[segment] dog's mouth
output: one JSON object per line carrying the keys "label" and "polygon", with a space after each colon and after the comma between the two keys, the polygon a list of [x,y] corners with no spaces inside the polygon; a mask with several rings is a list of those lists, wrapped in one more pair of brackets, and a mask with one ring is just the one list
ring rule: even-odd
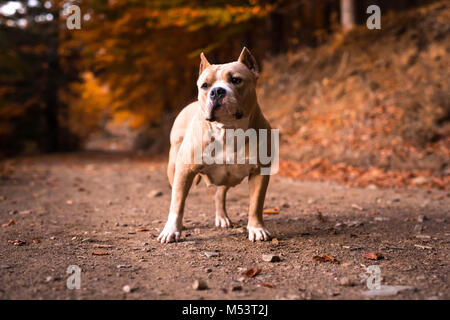
{"label": "dog's mouth", "polygon": [[218,112],[223,114],[227,114],[235,119],[240,119],[244,116],[242,112],[238,110],[234,112],[231,111],[230,108],[229,104],[226,98],[222,98],[224,99],[219,99],[212,101],[207,105],[206,112],[205,120],[210,121],[210,122],[217,121],[218,116],[220,116],[220,114],[216,116],[217,111]]}

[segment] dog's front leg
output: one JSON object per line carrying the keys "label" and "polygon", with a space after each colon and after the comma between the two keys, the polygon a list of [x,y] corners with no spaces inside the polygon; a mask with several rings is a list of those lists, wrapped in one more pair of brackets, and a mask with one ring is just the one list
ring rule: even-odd
{"label": "dog's front leg", "polygon": [[218,227],[227,228],[232,226],[231,220],[229,218],[226,211],[226,194],[229,188],[226,186],[218,186],[215,195],[215,202],[216,212],[215,223],[216,227]]}
{"label": "dog's front leg", "polygon": [[254,174],[254,175],[249,176],[249,186],[250,200],[249,211],[248,224],[247,228],[249,233],[249,240],[252,241],[259,240],[263,241],[265,240],[269,240],[271,234],[265,229],[263,219],[263,209],[265,197],[266,192],[269,181],[269,175]]}
{"label": "dog's front leg", "polygon": [[173,183],[170,209],[168,219],[165,226],[158,239],[161,243],[168,243],[174,241],[178,241],[181,235],[182,227],[183,227],[182,223],[185,201],[195,176],[194,172],[185,167],[177,167],[175,171],[175,175]]}

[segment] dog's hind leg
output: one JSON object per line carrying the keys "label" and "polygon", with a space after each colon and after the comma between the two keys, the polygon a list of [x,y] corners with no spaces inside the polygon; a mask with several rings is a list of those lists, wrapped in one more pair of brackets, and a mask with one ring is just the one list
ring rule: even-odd
{"label": "dog's hind leg", "polygon": [[232,224],[226,212],[226,194],[229,188],[225,186],[218,186],[215,195],[215,202],[216,212],[215,223],[216,227],[218,227],[227,228],[232,226]]}

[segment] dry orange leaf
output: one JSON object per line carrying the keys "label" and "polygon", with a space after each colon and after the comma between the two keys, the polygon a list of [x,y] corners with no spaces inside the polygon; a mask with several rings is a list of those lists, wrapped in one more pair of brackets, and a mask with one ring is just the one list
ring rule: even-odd
{"label": "dry orange leaf", "polygon": [[143,226],[140,227],[135,230],[138,232],[142,232],[149,231],[149,229],[147,227]]}
{"label": "dry orange leaf", "polygon": [[259,274],[261,271],[261,269],[257,268],[251,268],[247,270],[243,273],[243,274],[247,276],[248,278],[252,278]]}
{"label": "dry orange leaf", "polygon": [[2,224],[2,227],[5,227],[10,226],[15,224],[15,221],[12,219],[11,219],[7,222],[9,223]]}
{"label": "dry orange leaf", "polygon": [[268,283],[262,283],[261,285],[265,287],[272,288],[274,287],[272,284]]}
{"label": "dry orange leaf", "polygon": [[314,256],[313,259],[314,261],[323,262],[330,262],[334,264],[339,264],[340,262],[335,258],[326,254],[321,255],[323,256]]}
{"label": "dry orange leaf", "polygon": [[375,252],[370,252],[368,253],[363,253],[363,257],[370,260],[379,260],[384,258],[384,257],[381,253]]}
{"label": "dry orange leaf", "polygon": [[265,209],[263,210],[263,214],[279,214],[280,210],[279,208],[271,208],[269,209]]}

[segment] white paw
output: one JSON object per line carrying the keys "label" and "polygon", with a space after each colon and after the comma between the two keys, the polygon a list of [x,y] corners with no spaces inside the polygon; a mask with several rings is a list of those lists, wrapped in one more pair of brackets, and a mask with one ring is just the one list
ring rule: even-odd
{"label": "white paw", "polygon": [[232,226],[231,220],[227,217],[221,217],[216,215],[215,222],[215,226],[218,227],[224,228],[228,228]]}
{"label": "white paw", "polygon": [[172,222],[168,221],[160,234],[157,239],[159,241],[162,243],[169,243],[174,241],[178,242],[180,238],[182,228],[178,228],[177,225]]}
{"label": "white paw", "polygon": [[256,241],[265,241],[270,239],[270,233],[264,228],[259,227],[255,227],[247,226],[247,227],[249,234],[249,240],[253,242]]}

